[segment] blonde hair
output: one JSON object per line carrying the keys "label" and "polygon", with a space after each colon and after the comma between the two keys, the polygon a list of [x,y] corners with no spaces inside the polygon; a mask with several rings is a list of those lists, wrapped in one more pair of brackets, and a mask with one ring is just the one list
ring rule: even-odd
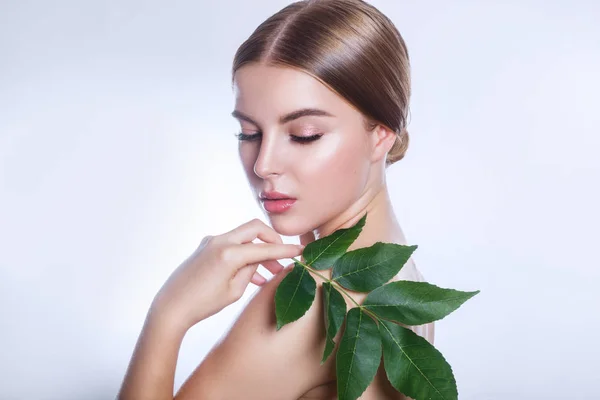
{"label": "blonde hair", "polygon": [[292,67],[307,72],[344,98],[366,117],[366,126],[371,129],[380,124],[396,133],[396,139],[387,156],[386,167],[404,158],[410,140],[406,129],[410,96],[410,68],[408,52],[403,39],[391,20],[373,6],[361,0],[306,0],[295,2],[285,7],[260,24],[250,36],[238,49],[235,55],[232,68],[232,77],[239,68],[248,63],[255,62]]}

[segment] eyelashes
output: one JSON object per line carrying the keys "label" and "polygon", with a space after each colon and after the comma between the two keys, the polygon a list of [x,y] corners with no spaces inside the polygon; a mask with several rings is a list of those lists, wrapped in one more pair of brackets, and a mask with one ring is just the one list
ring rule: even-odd
{"label": "eyelashes", "polygon": [[[300,136],[290,135],[292,141],[294,141],[298,143],[305,144],[315,141],[321,138],[322,134],[317,134],[309,136]],[[255,134],[249,135],[241,132],[235,135],[240,141],[252,141],[257,140],[263,135],[260,132]]]}

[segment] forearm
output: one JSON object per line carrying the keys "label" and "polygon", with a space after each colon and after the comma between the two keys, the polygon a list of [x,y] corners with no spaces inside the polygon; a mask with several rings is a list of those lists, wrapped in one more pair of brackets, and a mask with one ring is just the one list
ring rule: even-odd
{"label": "forearm", "polygon": [[179,350],[186,330],[169,323],[167,319],[150,311],[147,316],[133,354],[117,400],[160,400],[173,399],[174,383],[174,378]]}

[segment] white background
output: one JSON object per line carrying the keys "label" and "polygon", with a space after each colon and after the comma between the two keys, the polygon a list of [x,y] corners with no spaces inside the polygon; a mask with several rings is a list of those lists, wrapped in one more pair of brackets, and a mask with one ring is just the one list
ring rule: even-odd
{"label": "white background", "polygon": [[[290,2],[277,0],[163,1],[150,0],[42,1],[3,1],[0,9],[0,399],[111,399],[116,395],[151,299],[171,272],[195,249],[204,235],[223,233],[255,217],[265,219],[250,193],[238,159],[230,70],[233,52],[260,22]],[[436,326],[436,344],[453,367],[462,400],[551,399],[598,399],[599,272],[600,136],[600,3],[593,1],[376,1],[372,2],[395,22],[407,43],[412,62],[413,90],[410,125],[411,143],[406,158],[388,169],[388,180],[395,208],[409,243],[420,245],[414,259],[426,278],[439,286],[482,292]],[[230,325],[256,286],[250,285],[244,299],[194,327],[183,341],[176,378],[177,388]]]}

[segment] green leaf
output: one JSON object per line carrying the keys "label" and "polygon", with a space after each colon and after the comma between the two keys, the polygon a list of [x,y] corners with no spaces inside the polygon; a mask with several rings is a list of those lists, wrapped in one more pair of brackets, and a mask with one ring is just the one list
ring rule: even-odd
{"label": "green leaf", "polygon": [[456,400],[458,396],[456,382],[451,367],[446,361],[441,353],[431,345],[428,341],[411,330],[390,322],[380,320],[379,327],[383,343],[383,349],[384,365],[388,379],[394,388],[405,395],[417,400],[425,399],[436,400]]}
{"label": "green leaf", "polygon": [[359,235],[366,221],[367,213],[356,224],[349,228],[340,229],[329,235],[314,241],[306,245],[302,255],[307,265],[316,270],[323,270],[331,268],[337,259],[342,256]]}
{"label": "green leaf", "polygon": [[389,243],[378,242],[369,247],[357,249],[346,253],[336,261],[333,267],[332,279],[344,287],[359,292],[368,292],[373,290],[386,283],[396,275],[407,261],[418,246],[414,245],[411,246]]}
{"label": "green leaf", "polygon": [[345,300],[339,291],[329,282],[324,282],[322,286],[326,333],[326,343],[321,365],[325,362],[335,347],[335,343],[333,339],[339,331],[345,318],[347,309]]}
{"label": "green leaf", "polygon": [[377,325],[374,320],[358,307],[352,309],[348,312],[345,330],[336,355],[336,368],[338,400],[355,400],[363,393],[372,381],[380,365],[382,350],[381,337]]}
{"label": "green leaf", "polygon": [[363,303],[364,307],[382,318],[394,320],[406,325],[420,325],[441,319],[457,309],[465,302],[480,291],[467,292],[443,288],[424,282],[406,281],[402,280],[389,283],[376,289],[369,293]]}
{"label": "green leaf", "polygon": [[316,283],[314,279],[304,267],[296,262],[292,270],[284,278],[278,286],[275,295],[276,320],[277,324],[276,331],[285,325],[298,319],[303,316],[313,303],[316,290]]}

